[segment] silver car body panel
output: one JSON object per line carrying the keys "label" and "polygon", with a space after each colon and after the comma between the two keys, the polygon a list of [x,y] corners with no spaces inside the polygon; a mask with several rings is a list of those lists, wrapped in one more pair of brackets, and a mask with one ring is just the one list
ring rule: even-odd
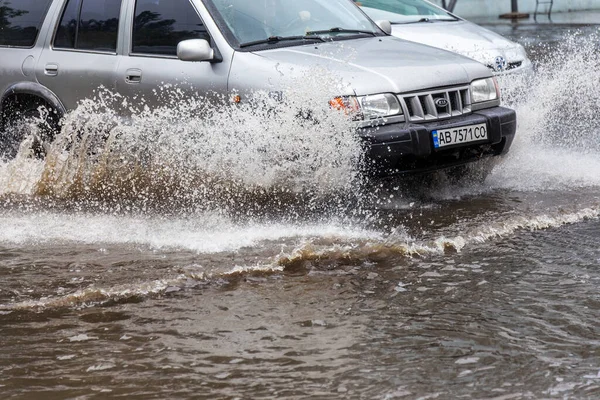
{"label": "silver car body panel", "polygon": [[[322,72],[330,72],[332,76],[339,77],[352,88],[353,92],[339,93],[343,95],[364,95],[391,92],[396,94],[433,88],[467,84],[476,79],[490,77],[490,72],[479,64],[459,55],[391,37],[375,38],[375,37],[300,46],[254,52],[241,52],[236,55],[230,78],[230,88],[242,91],[250,89],[263,89],[273,84],[273,80],[291,80],[305,73],[314,73],[316,67],[320,67]],[[251,81],[247,76],[254,76]]]}
{"label": "silver car body panel", "polygon": [[[227,93],[227,83],[234,51],[229,47],[201,1],[193,1],[193,5],[210,34],[212,40],[223,61],[217,63],[203,62],[186,62],[174,57],[140,54],[132,53],[132,26],[123,31],[122,38],[123,50],[116,71],[116,89],[119,94],[131,99],[143,97],[147,104],[151,106],[164,105],[160,97],[153,94],[154,90],[167,86],[177,88],[185,95],[221,95]],[[135,1],[124,0],[124,6],[126,13],[125,21],[133,20]]]}
{"label": "silver car body panel", "polygon": [[[119,43],[115,53],[86,51],[54,48],[53,43],[53,38],[66,2],[62,1],[54,1],[51,6],[46,21],[52,22],[44,27],[46,33],[35,69],[35,75],[38,82],[52,91],[61,99],[67,109],[74,109],[80,100],[93,97],[99,88],[104,88],[114,91],[116,88],[114,75],[118,61]],[[126,29],[124,10],[121,11],[119,30]]]}
{"label": "silver car body panel", "polygon": [[505,70],[514,72],[531,69],[532,64],[522,46],[476,24],[463,20],[457,21],[443,21],[432,23],[421,23],[392,26],[392,35],[407,40],[454,52],[473,59],[491,68],[496,68],[497,57],[502,57],[506,63]]}

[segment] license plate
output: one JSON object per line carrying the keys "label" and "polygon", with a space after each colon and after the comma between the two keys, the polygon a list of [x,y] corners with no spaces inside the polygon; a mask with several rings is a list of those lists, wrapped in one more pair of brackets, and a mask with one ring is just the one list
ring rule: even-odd
{"label": "license plate", "polygon": [[488,139],[487,127],[485,123],[481,124],[471,125],[461,127],[435,130],[431,132],[434,146],[436,149],[448,146],[486,140]]}

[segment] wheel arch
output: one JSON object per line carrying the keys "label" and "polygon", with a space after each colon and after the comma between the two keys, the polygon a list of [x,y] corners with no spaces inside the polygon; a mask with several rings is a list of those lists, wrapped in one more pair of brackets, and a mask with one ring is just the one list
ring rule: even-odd
{"label": "wheel arch", "polygon": [[34,96],[42,100],[55,110],[60,119],[66,114],[66,109],[58,97],[50,90],[44,86],[34,82],[20,82],[12,85],[6,89],[0,98],[0,116],[3,115],[3,108],[7,105],[11,98],[14,98],[20,95],[27,95]]}

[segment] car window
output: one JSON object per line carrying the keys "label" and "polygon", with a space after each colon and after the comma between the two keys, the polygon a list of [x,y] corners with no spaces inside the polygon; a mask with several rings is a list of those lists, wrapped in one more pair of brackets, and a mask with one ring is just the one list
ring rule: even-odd
{"label": "car window", "polygon": [[136,2],[133,32],[132,53],[145,54],[176,56],[178,42],[189,39],[200,39],[211,40],[203,23],[189,0],[137,0]]}
{"label": "car window", "polygon": [[0,46],[31,47],[35,44],[42,23],[45,17],[52,0],[0,0]]}
{"label": "car window", "polygon": [[75,49],[97,51],[115,52],[117,46],[119,17],[122,0],[69,0],[64,10],[54,41],[54,48]]}
{"label": "car window", "polygon": [[444,10],[422,0],[353,0],[357,5],[361,6],[368,15],[375,20],[382,19],[390,20],[393,23],[399,23],[414,22],[424,18],[432,20],[445,20],[449,19],[454,20],[453,16]]}
{"label": "car window", "polygon": [[[346,0],[204,0],[205,3],[234,46],[247,47],[255,42],[269,42],[269,38],[285,38],[292,39],[308,35],[325,40],[336,40],[344,37],[360,35],[379,35],[382,31],[351,2]],[[296,44],[304,44],[301,40]]]}

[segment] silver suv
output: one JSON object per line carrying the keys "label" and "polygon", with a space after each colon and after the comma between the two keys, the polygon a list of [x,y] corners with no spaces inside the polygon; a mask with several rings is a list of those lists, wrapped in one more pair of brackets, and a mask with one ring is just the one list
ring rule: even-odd
{"label": "silver suv", "polygon": [[[439,169],[502,154],[510,148],[516,129],[515,111],[500,106],[499,88],[489,69],[474,61],[452,53],[391,37],[389,22],[371,20],[350,0],[0,0],[0,110],[3,126],[34,113],[42,106],[54,112],[47,117],[52,125],[100,87],[107,88],[134,102],[165,84],[190,83],[194,93],[215,93],[242,101],[252,92],[263,91],[280,94],[290,81],[312,71],[325,71],[345,83],[327,107],[344,110],[357,121],[357,134],[364,138],[368,155],[380,174],[388,174]],[[9,158],[20,139],[0,124],[0,153]]]}

